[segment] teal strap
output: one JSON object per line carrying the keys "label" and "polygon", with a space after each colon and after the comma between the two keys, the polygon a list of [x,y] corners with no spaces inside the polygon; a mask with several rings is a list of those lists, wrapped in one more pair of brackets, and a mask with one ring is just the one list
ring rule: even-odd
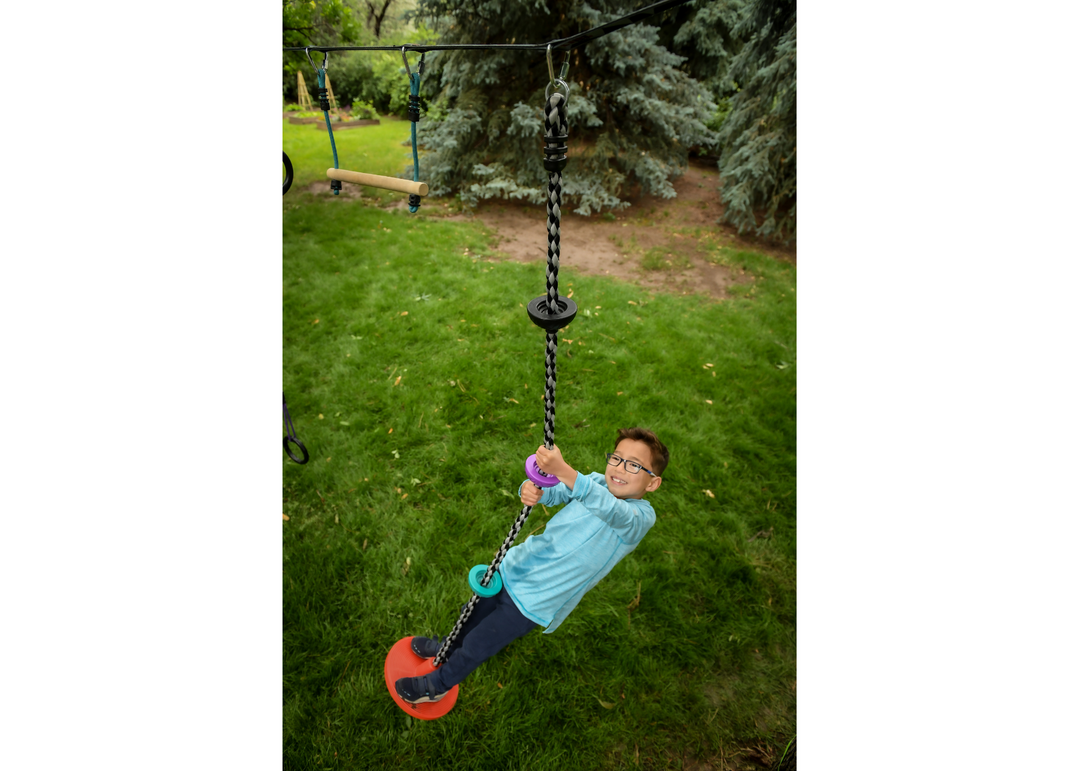
{"label": "teal strap", "polygon": [[[413,160],[413,181],[416,182],[420,181],[417,145],[417,134],[416,121],[411,122],[411,136]],[[418,97],[419,93],[420,79],[420,72],[410,73],[410,92],[412,96]],[[414,206],[410,205],[409,208],[410,213],[415,213],[419,210],[419,206]]]}
{"label": "teal strap", "polygon": [[[324,116],[329,136],[333,154],[334,168],[338,169],[339,165],[335,142],[328,111],[324,111]],[[317,72],[318,88],[325,88],[325,69],[319,68]],[[340,190],[334,189],[334,195],[338,195]]]}

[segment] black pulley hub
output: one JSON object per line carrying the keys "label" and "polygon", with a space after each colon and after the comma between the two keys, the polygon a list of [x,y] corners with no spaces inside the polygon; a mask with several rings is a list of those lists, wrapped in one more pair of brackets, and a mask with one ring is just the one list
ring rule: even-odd
{"label": "black pulley hub", "polygon": [[575,302],[561,294],[557,298],[557,311],[553,314],[549,313],[549,299],[546,295],[533,299],[527,306],[528,315],[534,324],[548,331],[556,331],[570,324],[577,314],[577,306]]}

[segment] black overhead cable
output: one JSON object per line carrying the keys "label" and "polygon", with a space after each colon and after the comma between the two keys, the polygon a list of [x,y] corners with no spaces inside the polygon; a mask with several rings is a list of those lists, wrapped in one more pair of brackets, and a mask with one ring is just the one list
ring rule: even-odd
{"label": "black overhead cable", "polygon": [[685,4],[691,0],[663,0],[601,25],[566,38],[533,44],[437,44],[433,45],[411,44],[384,46],[320,46],[286,47],[282,50],[299,52],[308,51],[325,52],[338,51],[405,51],[421,53],[431,51],[448,50],[546,50],[550,46],[551,51],[570,50],[609,33],[638,22],[672,8]]}

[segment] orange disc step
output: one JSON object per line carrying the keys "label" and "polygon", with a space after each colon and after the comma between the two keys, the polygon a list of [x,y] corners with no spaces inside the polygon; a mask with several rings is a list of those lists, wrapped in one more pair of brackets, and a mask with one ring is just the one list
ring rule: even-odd
{"label": "orange disc step", "polygon": [[411,704],[401,699],[393,685],[399,678],[421,676],[434,672],[433,659],[420,658],[411,650],[411,636],[403,638],[392,646],[385,661],[384,672],[386,686],[391,696],[399,707],[412,717],[423,720],[434,720],[448,713],[456,703],[459,688],[456,684],[440,701]]}

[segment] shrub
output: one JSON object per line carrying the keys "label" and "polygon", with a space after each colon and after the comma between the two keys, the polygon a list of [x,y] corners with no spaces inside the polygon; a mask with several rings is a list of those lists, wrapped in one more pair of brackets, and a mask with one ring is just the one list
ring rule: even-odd
{"label": "shrub", "polygon": [[354,97],[351,106],[350,112],[352,120],[367,119],[372,119],[377,118],[377,112],[373,104],[369,101],[363,101]]}

